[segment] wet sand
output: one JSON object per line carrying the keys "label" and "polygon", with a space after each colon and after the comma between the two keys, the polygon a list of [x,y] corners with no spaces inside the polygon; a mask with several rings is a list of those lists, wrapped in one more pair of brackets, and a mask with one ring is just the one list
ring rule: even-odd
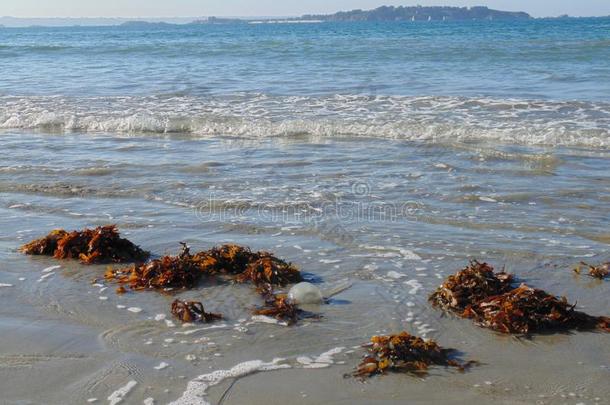
{"label": "wet sand", "polygon": [[[574,275],[569,268],[580,260],[601,261],[608,256],[608,155],[602,151],[506,147],[502,145],[420,145],[395,141],[297,138],[280,141],[242,142],[231,139],[192,140],[179,137],[118,138],[114,136],[19,134],[19,138],[5,136],[1,142],[10,155],[0,166],[0,286],[0,349],[0,390],[4,404],[111,403],[118,390],[127,387],[123,403],[140,403],[152,397],[158,405],[178,400],[197,377],[253,360],[282,364],[287,368],[250,374],[209,387],[202,401],[227,404],[258,403],[388,403],[554,404],[603,403],[610,394],[607,381],[610,371],[608,334],[578,333],[537,336],[530,340],[500,335],[477,327],[468,321],[442,315],[427,304],[427,295],[446,277],[477,256],[516,274],[519,279],[578,303],[578,308],[599,316],[610,313],[609,284]],[[157,255],[179,252],[179,241],[187,241],[196,251],[229,241],[271,251],[294,263],[324,290],[349,281],[354,285],[317,310],[324,318],[304,322],[294,327],[252,322],[250,309],[261,302],[251,287],[207,283],[177,296],[201,300],[209,311],[224,313],[227,321],[188,328],[170,320],[169,305],[175,296],[146,292],[117,295],[113,284],[101,281],[105,267],[20,255],[18,246],[57,227],[75,229],[115,222],[125,236]],[[351,372],[365,353],[359,346],[373,335],[404,330],[433,339],[483,363],[465,374],[434,368],[426,380],[397,374],[361,381],[343,376]],[[370,207],[372,202],[408,208],[396,217],[354,215],[354,207]],[[305,368],[302,357],[313,358],[338,347],[340,352],[317,368]],[[46,150],[64,151],[60,162]]]}

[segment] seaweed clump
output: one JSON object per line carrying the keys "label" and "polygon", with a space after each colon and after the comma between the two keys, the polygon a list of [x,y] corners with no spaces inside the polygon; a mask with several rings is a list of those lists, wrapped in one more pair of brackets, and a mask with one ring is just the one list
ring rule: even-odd
{"label": "seaweed clump", "polygon": [[[118,281],[122,286],[127,285],[133,290],[146,290],[151,289],[165,291],[176,288],[193,289],[202,277],[219,277],[225,275],[240,283],[252,282],[265,301],[265,305],[254,310],[255,315],[263,315],[272,317],[290,324],[296,323],[299,319],[317,316],[300,309],[294,304],[289,302],[285,294],[276,294],[273,289],[274,285],[283,286],[290,283],[302,281],[302,276],[296,267],[266,252],[253,252],[247,247],[229,244],[192,254],[186,244],[182,242],[183,250],[178,256],[166,256],[142,264],[138,264],[122,269],[109,268],[105,275],[106,279]],[[180,319],[198,319],[206,315],[199,303],[175,301],[172,305],[172,313]],[[124,288],[120,291],[125,292]]]}
{"label": "seaweed clump", "polygon": [[259,286],[257,290],[261,295],[265,303],[264,306],[255,309],[254,314],[268,316],[287,323],[289,325],[295,324],[299,319],[308,318],[318,318],[318,315],[310,313],[299,308],[294,304],[290,302],[285,294],[276,294],[270,284],[266,283]]}
{"label": "seaweed clump", "polygon": [[243,283],[251,281],[257,286],[264,283],[275,285],[282,285],[303,280],[299,270],[294,266],[266,252],[252,252],[249,248],[236,245],[229,244],[192,254],[186,244],[182,243],[183,251],[177,256],[167,256],[142,264],[137,264],[126,269],[118,270],[110,269],[106,274],[106,279],[115,279],[124,284],[129,284],[132,289],[143,289],[176,287],[185,288],[193,288],[202,276],[215,276],[226,274],[238,282]]}
{"label": "seaweed clump", "polygon": [[249,263],[245,271],[237,276],[236,281],[243,282],[251,281],[256,285],[260,285],[266,283],[268,284],[284,286],[290,283],[296,283],[303,280],[299,271],[295,266],[280,259],[267,252],[258,253],[259,257],[254,261]]}
{"label": "seaweed clump", "polygon": [[253,314],[268,316],[284,322],[290,325],[294,324],[300,319],[317,316],[300,309],[294,304],[289,302],[286,294],[278,294],[274,292],[273,286],[281,286],[302,281],[303,279],[299,270],[293,265],[267,252],[252,252],[249,248],[232,244],[228,244],[195,254],[192,259],[199,268],[201,272],[209,274],[229,274],[237,283],[253,283],[264,300],[264,305],[255,309]]}
{"label": "seaweed clump", "polygon": [[609,331],[610,318],[593,316],[575,310],[575,306],[568,303],[565,297],[558,298],[541,290],[532,288],[524,284],[516,288],[512,285],[513,277],[505,272],[494,273],[493,268],[485,263],[472,261],[468,267],[449,277],[429,298],[434,305],[455,313],[460,317],[472,319],[479,325],[499,332],[525,335],[535,332],[564,331],[573,329],[584,330],[599,329]]}
{"label": "seaweed clump", "polygon": [[453,275],[450,275],[447,279],[429,298],[433,305],[440,307],[445,310],[461,313],[470,305],[488,297],[504,293],[512,289],[513,276],[505,272],[495,273],[493,267],[486,263],[481,263],[473,259],[467,267]]}
{"label": "seaweed clump", "polygon": [[256,285],[267,283],[284,286],[289,283],[299,282],[303,280],[298,269],[290,263],[284,261],[267,252],[252,252],[249,248],[231,244],[228,244],[205,251],[199,252],[193,255],[192,259],[200,268],[204,272],[211,274],[227,274],[235,277],[235,281],[242,283],[248,282],[252,282]]}
{"label": "seaweed clump", "polygon": [[121,269],[115,269],[109,268],[105,275],[105,279],[113,279],[122,284],[127,284],[133,290],[181,288],[193,288],[197,283],[206,273],[201,270],[198,262],[194,260],[186,244],[183,244],[183,250],[178,256],[165,256],[148,262],[143,264],[136,264],[127,268]]}
{"label": "seaweed clump", "polygon": [[578,330],[588,330],[599,329],[610,332],[610,318],[593,316],[575,310],[575,305],[570,305],[564,297],[558,298],[549,294],[542,290],[532,288],[526,285],[522,285],[506,293],[485,299],[471,305],[464,311],[463,316],[474,320],[477,324],[503,333],[524,334],[536,332],[577,329]]}
{"label": "seaweed clump", "polygon": [[59,240],[68,234],[65,230],[61,229],[57,229],[52,231],[46,236],[42,238],[34,240],[25,245],[20,248],[21,252],[22,252],[28,255],[40,255],[53,256],[57,248]]}
{"label": "seaweed clump", "polygon": [[43,238],[35,240],[21,247],[23,253],[31,255],[45,255],[52,256],[57,259],[80,259],[84,264],[107,263],[120,263],[146,260],[150,254],[127,239],[121,237],[115,225],[108,225],[80,231],[67,232],[61,229],[53,231]]}
{"label": "seaweed clump", "polygon": [[259,258],[260,254],[253,252],[248,248],[233,244],[226,244],[197,254],[196,257],[201,258],[206,258],[213,264],[213,268],[217,271],[223,273],[235,275],[245,272],[249,264],[255,261]]}
{"label": "seaweed clump", "polygon": [[211,313],[205,312],[204,308],[201,302],[189,301],[183,301],[176,299],[171,306],[171,312],[175,317],[183,322],[194,323],[209,323],[223,318],[221,314]]}
{"label": "seaweed clump", "polygon": [[471,361],[463,363],[451,358],[455,354],[455,350],[442,348],[435,341],[423,339],[405,332],[399,334],[386,336],[373,336],[368,347],[369,352],[353,374],[358,377],[368,377],[378,374],[384,374],[389,371],[406,373],[419,376],[426,375],[430,366],[434,365],[455,368],[462,371],[477,362]]}
{"label": "seaweed clump", "polygon": [[606,263],[598,265],[597,266],[588,264],[582,261],[581,264],[574,268],[574,272],[578,274],[582,274],[581,265],[587,267],[588,269],[587,275],[597,279],[602,280],[610,276],[610,263]]}

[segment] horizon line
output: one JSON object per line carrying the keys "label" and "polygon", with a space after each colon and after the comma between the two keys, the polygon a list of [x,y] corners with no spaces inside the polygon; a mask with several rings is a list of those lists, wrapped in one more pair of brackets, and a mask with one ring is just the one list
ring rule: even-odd
{"label": "horizon line", "polygon": [[[239,19],[247,20],[254,19],[291,18],[301,18],[305,16],[332,15],[333,14],[315,14],[293,15],[259,15],[245,16],[215,15],[181,16],[43,16],[20,16],[6,15],[0,16],[0,19],[33,20],[79,20],[99,20],[103,19],[112,20],[161,20],[165,19],[172,20],[194,20],[204,18],[216,17],[216,18]],[[556,15],[534,16],[530,14],[531,18],[538,19],[566,17],[575,18],[597,18],[610,17],[610,14],[588,15],[572,15],[565,13]]]}
{"label": "horizon line", "polygon": [[481,7],[487,8],[494,11],[507,12],[520,12],[529,14],[533,18],[547,18],[568,17],[581,18],[610,17],[610,13],[604,15],[602,10],[595,14],[577,14],[571,15],[566,12],[559,12],[554,15],[544,15],[523,10],[509,10],[501,8],[495,8],[484,4],[480,5],[463,6],[451,5],[435,5],[425,6],[415,5],[385,6],[366,8],[355,8],[342,10],[321,12],[307,12],[303,14],[278,14],[256,15],[224,15],[220,14],[171,16],[171,15],[125,16],[117,15],[111,15],[61,16],[56,15],[52,16],[23,16],[5,15],[0,18],[27,19],[132,19],[141,20],[152,19],[159,20],[164,19],[181,20],[216,17],[217,18],[249,19],[270,18],[302,18],[306,16],[331,16],[340,13],[347,13],[355,11],[360,11],[369,12],[377,10],[383,7],[391,7],[396,8],[400,7],[413,8],[419,7],[426,8],[449,8],[466,9],[470,10],[474,8]]}

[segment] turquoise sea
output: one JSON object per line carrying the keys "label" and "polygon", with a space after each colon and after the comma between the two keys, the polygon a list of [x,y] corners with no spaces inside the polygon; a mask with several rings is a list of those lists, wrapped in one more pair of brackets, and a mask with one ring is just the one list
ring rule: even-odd
{"label": "turquoise sea", "polygon": [[524,144],[608,145],[610,77],[610,18],[511,22],[262,24],[129,27],[9,28],[0,30],[0,129],[45,128],[73,131],[172,132],[250,136],[279,136],[292,133],[358,135],[404,139],[450,139],[459,137],[509,140]]}

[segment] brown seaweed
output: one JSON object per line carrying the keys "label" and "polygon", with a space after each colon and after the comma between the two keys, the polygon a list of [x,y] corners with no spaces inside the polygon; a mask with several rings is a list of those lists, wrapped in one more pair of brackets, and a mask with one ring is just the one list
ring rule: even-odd
{"label": "brown seaweed", "polygon": [[42,238],[32,241],[25,245],[20,248],[21,252],[22,252],[28,255],[40,255],[53,256],[57,248],[59,240],[66,236],[67,232],[62,229],[58,229],[52,231],[46,236]]}
{"label": "brown seaweed", "polygon": [[[266,252],[252,252],[249,248],[231,244],[218,247],[192,255],[187,245],[183,243],[183,252],[177,256],[167,256],[144,263],[121,269],[108,268],[105,279],[118,281],[122,285],[127,285],[133,290],[143,290],[147,289],[164,290],[178,288],[194,288],[202,277],[221,277],[225,275],[241,283],[251,282],[256,286],[264,301],[265,305],[254,310],[255,315],[266,315],[291,324],[296,323],[299,319],[317,317],[317,315],[304,311],[288,301],[286,295],[274,293],[273,285],[283,286],[287,284],[302,281],[302,276],[296,267]],[[175,301],[171,309],[181,310],[179,318],[193,316],[185,313],[186,309]],[[124,288],[116,291],[125,292]],[[196,314],[197,307],[193,307]]]}
{"label": "brown seaweed", "polygon": [[156,259],[143,264],[136,264],[127,268],[119,269],[108,269],[105,275],[105,279],[113,279],[118,281],[119,283],[128,285],[133,290],[179,288],[191,288],[195,287],[197,283],[206,273],[202,271],[200,267],[191,254],[187,246],[183,243],[183,250],[178,256],[165,256],[159,259]]}
{"label": "brown seaweed", "polygon": [[526,334],[537,332],[578,329],[579,330],[588,330],[599,329],[610,332],[610,318],[593,316],[575,310],[575,305],[570,305],[564,297],[558,298],[549,294],[542,290],[532,288],[526,285],[522,285],[506,293],[481,300],[467,307],[461,316],[473,319],[477,324],[503,333]]}
{"label": "brown seaweed", "polygon": [[461,317],[472,319],[479,325],[504,333],[527,334],[538,332],[599,329],[609,331],[608,327],[610,318],[593,316],[574,310],[575,306],[569,304],[564,297],[558,298],[540,290],[532,288],[524,284],[516,288],[510,284],[513,280],[512,276],[503,272],[494,274],[493,267],[473,260],[468,267],[448,278],[429,298],[433,305],[454,313]]}
{"label": "brown seaweed", "polygon": [[193,255],[193,259],[201,269],[203,271],[209,274],[218,273],[234,276],[236,281],[241,283],[252,282],[256,285],[264,283],[269,283],[283,286],[289,283],[293,283],[303,281],[298,269],[290,263],[284,261],[267,252],[252,252],[249,248],[231,244],[227,244],[205,251],[199,252]]}
{"label": "brown seaweed", "polygon": [[257,285],[265,283],[276,285],[284,286],[290,283],[296,283],[303,280],[301,275],[298,269],[290,263],[288,263],[266,252],[261,252],[257,260],[248,264],[247,269],[236,277],[236,281],[241,282],[245,282],[250,281]]}
{"label": "brown seaweed", "polygon": [[283,285],[302,281],[302,277],[298,269],[290,263],[284,261],[267,252],[252,252],[249,248],[230,244],[199,252],[193,255],[183,242],[183,252],[177,256],[167,256],[120,270],[109,269],[106,278],[111,279],[116,279],[125,284],[129,283],[134,289],[151,288],[163,288],[176,285],[187,288],[193,287],[196,281],[203,275],[213,276],[225,273],[239,283],[251,282],[258,286],[262,284]]}
{"label": "brown seaweed", "polygon": [[80,231],[67,232],[63,230],[54,230],[45,237],[31,242],[21,247],[21,251],[26,254],[35,255],[51,255],[57,259],[80,259],[84,264],[105,263],[120,263],[142,261],[148,258],[149,254],[127,239],[121,238],[115,225],[109,225]]}
{"label": "brown seaweed", "polygon": [[299,319],[317,317],[317,315],[301,310],[294,304],[289,302],[284,294],[276,294],[273,289],[274,285],[284,286],[290,283],[295,283],[303,280],[299,270],[290,263],[284,261],[267,252],[252,252],[249,248],[232,244],[228,244],[195,254],[192,259],[204,274],[229,274],[236,282],[243,283],[250,282],[257,286],[257,290],[261,295],[264,301],[264,305],[255,309],[253,314],[269,316],[288,323],[290,325],[295,324]]}
{"label": "brown seaweed", "polygon": [[175,317],[183,322],[194,323],[209,323],[223,318],[221,314],[211,313],[206,313],[201,302],[189,301],[182,301],[177,299],[172,303],[171,312]]}
{"label": "brown seaweed", "polygon": [[245,272],[249,264],[255,261],[259,258],[259,253],[254,253],[248,248],[233,244],[228,244],[213,248],[208,251],[199,253],[197,256],[202,255],[205,257],[216,259],[215,267],[217,271],[233,275]]}
{"label": "brown seaweed", "polygon": [[446,310],[460,313],[469,305],[491,296],[505,293],[513,288],[511,284],[513,280],[513,276],[504,272],[495,273],[493,267],[486,263],[481,263],[473,259],[467,267],[453,275],[450,275],[447,279],[429,298],[432,304]]}
{"label": "brown seaweed", "polygon": [[587,275],[597,279],[602,280],[610,276],[610,262],[601,264],[596,266],[583,262],[581,262],[579,266],[575,267],[573,271],[578,274],[582,274],[581,265],[587,267],[588,269]]}
{"label": "brown seaweed", "polygon": [[213,274],[219,273],[219,263],[217,258],[212,255],[207,251],[202,251],[204,252],[199,252],[193,255],[191,259],[198,268],[204,273],[212,275]]}
{"label": "brown seaweed", "polygon": [[240,283],[253,282],[256,286],[266,282],[275,285],[284,285],[302,280],[299,270],[294,266],[266,252],[252,252],[249,248],[231,244],[227,244],[191,255],[189,250],[184,243],[183,253],[177,256],[166,256],[143,264],[139,264],[123,270],[113,270],[107,273],[107,278],[116,279],[123,283],[128,284],[134,289],[163,288],[172,287],[193,288],[202,275],[212,276],[225,274]]}
{"label": "brown seaweed", "polygon": [[368,347],[369,352],[353,374],[358,377],[368,377],[378,374],[384,374],[389,371],[406,373],[419,376],[426,375],[432,365],[457,368],[460,372],[477,362],[471,361],[462,363],[452,358],[455,354],[455,350],[442,348],[435,341],[423,339],[405,332],[399,334],[386,336],[373,336]]}
{"label": "brown seaweed", "polygon": [[261,295],[265,302],[265,305],[254,310],[254,314],[268,316],[285,322],[289,325],[293,325],[301,319],[308,318],[319,318],[319,315],[314,314],[303,310],[288,301],[288,297],[284,294],[277,294],[275,293],[271,284],[266,283],[259,286],[257,290]]}

